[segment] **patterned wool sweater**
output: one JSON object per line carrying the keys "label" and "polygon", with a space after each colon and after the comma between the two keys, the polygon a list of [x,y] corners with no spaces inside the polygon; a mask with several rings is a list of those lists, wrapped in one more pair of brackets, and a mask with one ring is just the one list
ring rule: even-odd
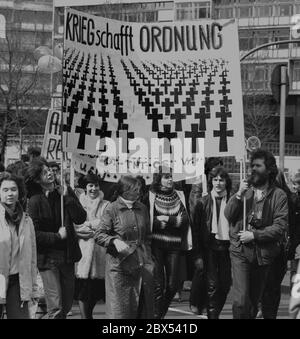
{"label": "patterned wool sweater", "polygon": [[[153,225],[152,244],[157,247],[174,250],[180,250],[182,245],[182,241],[185,234],[186,234],[189,223],[188,216],[185,208],[177,194],[176,191],[173,191],[169,193],[161,192],[156,194],[154,205],[154,220]],[[159,216],[167,216],[168,220],[165,226],[158,219]]]}

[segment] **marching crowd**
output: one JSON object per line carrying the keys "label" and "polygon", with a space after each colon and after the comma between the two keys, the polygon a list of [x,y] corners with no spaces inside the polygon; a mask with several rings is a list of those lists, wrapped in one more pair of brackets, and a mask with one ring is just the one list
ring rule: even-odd
{"label": "marching crowd", "polygon": [[[61,181],[58,164],[46,162],[37,151],[6,168],[0,166],[0,318],[6,317],[11,319],[34,318],[30,310],[36,303],[41,302],[37,282],[37,276],[42,282],[48,319],[66,318],[75,298],[78,302],[82,319],[92,319],[95,305],[102,299],[106,304],[107,319],[163,319],[176,293],[188,276],[192,281],[190,296],[190,310],[196,314],[206,314],[209,319],[219,319],[230,289],[233,301],[232,309],[233,319],[255,319],[260,310],[264,319],[276,319],[281,297],[281,285],[290,260],[291,280],[296,273],[300,254],[300,173],[296,174],[294,180],[294,193],[286,184],[284,175],[277,168],[274,156],[268,152],[260,149],[252,153],[250,164],[251,174],[248,180],[242,180],[238,189],[233,189],[231,178],[224,168],[221,158],[207,158],[205,169],[208,185],[207,194],[201,183],[190,185],[173,182],[172,170],[161,165],[154,174],[151,186],[147,187],[142,177],[122,176],[117,184],[106,183],[93,173],[80,178],[74,190],[70,187],[68,174]],[[300,317],[300,298],[294,296],[291,301],[293,318]]]}

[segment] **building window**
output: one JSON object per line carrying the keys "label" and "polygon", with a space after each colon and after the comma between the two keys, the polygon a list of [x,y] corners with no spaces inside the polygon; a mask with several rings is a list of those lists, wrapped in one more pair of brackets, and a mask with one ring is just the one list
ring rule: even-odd
{"label": "building window", "polygon": [[258,17],[271,17],[272,15],[272,6],[266,5],[264,6],[262,6],[256,7],[256,12],[255,16]]}
{"label": "building window", "polygon": [[242,6],[244,7],[239,7],[239,17],[242,18],[248,18],[253,16],[253,7],[251,6]]}
{"label": "building window", "polygon": [[280,4],[278,7],[278,16],[289,16],[293,15],[293,6],[289,4]]}
{"label": "building window", "polygon": [[292,81],[295,82],[300,82],[300,61],[294,61],[293,64],[292,70],[293,68],[292,77]]}

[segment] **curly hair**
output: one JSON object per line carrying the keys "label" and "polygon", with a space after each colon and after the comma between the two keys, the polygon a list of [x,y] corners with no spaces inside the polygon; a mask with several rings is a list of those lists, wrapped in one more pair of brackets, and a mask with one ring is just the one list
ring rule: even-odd
{"label": "curly hair", "polygon": [[39,183],[44,166],[48,166],[48,164],[46,160],[42,158],[40,158],[32,161],[28,167],[25,176],[25,183],[28,193],[28,197],[30,198],[35,192],[40,191],[42,190],[40,185]]}
{"label": "curly hair", "polygon": [[221,166],[217,166],[219,167],[215,167],[214,170],[210,173],[210,177],[208,183],[208,187],[210,191],[213,189],[213,178],[215,178],[218,176],[219,176],[226,181],[226,190],[228,195],[230,194],[232,187],[232,181],[227,171]]}
{"label": "curly hair", "polygon": [[9,172],[2,172],[0,175],[0,188],[4,181],[11,181],[15,182],[18,188],[18,200],[21,204],[23,208],[25,207],[26,197],[26,192],[24,183],[23,178]]}
{"label": "curly hair", "polygon": [[269,171],[269,184],[271,185],[275,184],[275,182],[278,172],[278,170],[275,157],[274,158],[273,154],[268,151],[262,149],[258,149],[251,154],[251,158],[250,163],[252,167],[252,165],[254,160],[259,159],[263,159],[266,167],[267,171]]}

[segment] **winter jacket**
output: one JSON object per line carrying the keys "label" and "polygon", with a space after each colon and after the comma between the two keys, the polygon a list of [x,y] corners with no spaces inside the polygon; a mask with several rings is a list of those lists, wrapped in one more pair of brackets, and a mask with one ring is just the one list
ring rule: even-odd
{"label": "winter jacket", "polygon": [[[37,259],[35,233],[33,223],[31,219],[27,213],[24,213],[20,223],[18,231],[19,245],[19,271],[20,293],[21,301],[28,301],[38,296],[37,289]],[[0,304],[6,304],[6,297],[10,267],[11,245],[11,237],[9,227],[10,227],[5,217],[5,211],[4,207],[0,205]]]}
{"label": "winter jacket", "polygon": [[289,259],[291,260],[295,259],[295,255],[296,249],[300,244],[300,194],[291,194],[290,213],[290,224],[289,226],[290,244]]}
{"label": "winter jacket", "polygon": [[[231,198],[227,204],[225,210],[225,216],[230,223],[230,241],[231,243],[230,250],[240,252],[244,254],[246,258],[253,258],[253,250],[256,255],[259,265],[269,265],[280,252],[281,248],[281,243],[288,229],[288,200],[285,192],[279,188],[272,186],[267,191],[263,206],[262,215],[262,224],[257,228],[252,230],[254,234],[254,241],[246,244],[242,244],[239,239],[238,233],[243,230],[243,199],[238,199],[236,194]],[[249,220],[253,205],[254,199],[254,193],[253,189],[249,189],[246,193],[246,220]]]}
{"label": "winter jacket", "polygon": [[[210,193],[199,200],[194,209],[194,214],[192,218],[194,220],[193,235],[193,251],[195,258],[202,258],[204,253],[208,248],[210,243],[212,227],[213,207],[213,200]],[[220,249],[224,246],[224,242],[215,240],[215,244],[219,244]]]}
{"label": "winter jacket", "polygon": [[64,225],[68,234],[66,239],[61,239],[58,232],[61,225],[61,197],[58,191],[49,192],[48,198],[42,191],[37,192],[31,196],[28,202],[28,211],[33,221],[35,228],[37,245],[38,259],[38,266],[39,270],[43,270],[50,269],[54,266],[65,263],[74,263],[80,260],[81,253],[74,227],[74,223],[81,224],[86,220],[87,215],[76,196],[69,191],[67,195],[63,197],[64,205]]}
{"label": "winter jacket", "polygon": [[[133,319],[137,318],[140,297],[142,286],[144,295],[146,310],[144,316],[146,318],[153,318],[154,309],[153,286],[153,263],[151,258],[150,241],[151,243],[149,217],[146,207],[141,202],[135,202],[132,209],[128,209],[125,203],[119,198],[106,208],[101,219],[99,228],[95,231],[95,240],[97,244],[106,247],[107,251],[106,258],[106,274],[105,278],[106,288],[106,294],[107,316],[110,319]],[[124,241],[129,245],[129,249],[126,254],[118,253],[113,243],[114,239],[120,239]]]}

